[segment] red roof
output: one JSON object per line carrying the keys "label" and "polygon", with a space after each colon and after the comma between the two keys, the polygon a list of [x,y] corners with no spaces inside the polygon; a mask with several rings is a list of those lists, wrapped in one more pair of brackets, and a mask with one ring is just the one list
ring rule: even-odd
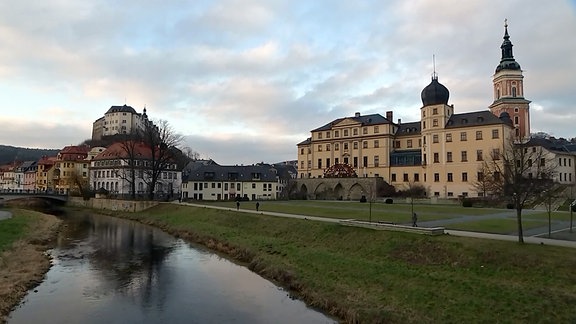
{"label": "red roof", "polygon": [[132,149],[132,144],[134,151],[134,159],[150,159],[152,155],[150,147],[145,144],[141,142],[134,143],[132,142],[116,142],[108,147],[106,150],[98,154],[93,160],[107,160],[121,158],[125,159],[129,157],[128,154],[127,149]]}
{"label": "red roof", "polygon": [[90,150],[89,146],[85,145],[82,145],[78,146],[67,146],[65,147],[59,152],[58,157],[59,160],[70,161],[74,161],[83,160],[87,158],[89,150]]}

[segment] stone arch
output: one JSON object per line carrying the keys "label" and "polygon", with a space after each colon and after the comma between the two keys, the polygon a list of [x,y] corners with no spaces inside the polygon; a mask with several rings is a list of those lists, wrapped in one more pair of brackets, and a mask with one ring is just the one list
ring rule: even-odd
{"label": "stone arch", "polygon": [[341,183],[337,183],[335,187],[334,188],[334,194],[336,198],[337,199],[341,200],[344,199],[345,193],[344,187],[343,187]]}
{"label": "stone arch", "polygon": [[348,198],[351,200],[360,200],[363,194],[366,195],[364,188],[360,184],[356,182],[350,188],[348,194]]}
{"label": "stone arch", "polygon": [[301,185],[299,195],[301,196],[300,199],[307,199],[308,195],[308,189],[306,185],[304,184]]}
{"label": "stone arch", "polygon": [[315,190],[314,193],[315,198],[313,199],[323,200],[327,199],[329,194],[328,192],[328,188],[323,181],[317,185]]}

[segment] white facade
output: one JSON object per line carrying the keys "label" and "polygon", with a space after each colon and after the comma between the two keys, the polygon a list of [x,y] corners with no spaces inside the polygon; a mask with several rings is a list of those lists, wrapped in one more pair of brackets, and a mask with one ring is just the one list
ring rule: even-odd
{"label": "white facade", "polygon": [[184,183],[182,187],[183,199],[187,198],[197,200],[232,200],[237,197],[246,198],[253,200],[273,200],[277,198],[278,191],[280,188],[277,181],[246,181],[242,182],[220,181],[213,181],[193,180]]}

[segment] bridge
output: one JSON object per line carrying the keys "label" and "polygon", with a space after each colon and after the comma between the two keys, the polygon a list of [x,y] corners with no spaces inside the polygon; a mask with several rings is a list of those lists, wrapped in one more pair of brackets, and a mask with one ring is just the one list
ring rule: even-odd
{"label": "bridge", "polygon": [[54,192],[35,191],[31,190],[32,191],[0,191],[0,202],[19,199],[30,198],[37,198],[55,201],[64,202],[68,201],[68,194],[62,194]]}

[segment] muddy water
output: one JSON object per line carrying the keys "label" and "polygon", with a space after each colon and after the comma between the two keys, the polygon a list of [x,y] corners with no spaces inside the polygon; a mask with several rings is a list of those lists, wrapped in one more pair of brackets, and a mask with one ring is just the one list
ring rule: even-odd
{"label": "muddy water", "polygon": [[11,313],[8,323],[238,323],[334,323],[332,319],[314,310],[308,308],[300,301],[291,299],[285,291],[246,269],[198,247],[194,247],[159,230],[134,222],[96,215],[66,216],[64,231],[60,234],[57,247],[53,250],[54,264],[43,283],[28,295],[20,306]]}

